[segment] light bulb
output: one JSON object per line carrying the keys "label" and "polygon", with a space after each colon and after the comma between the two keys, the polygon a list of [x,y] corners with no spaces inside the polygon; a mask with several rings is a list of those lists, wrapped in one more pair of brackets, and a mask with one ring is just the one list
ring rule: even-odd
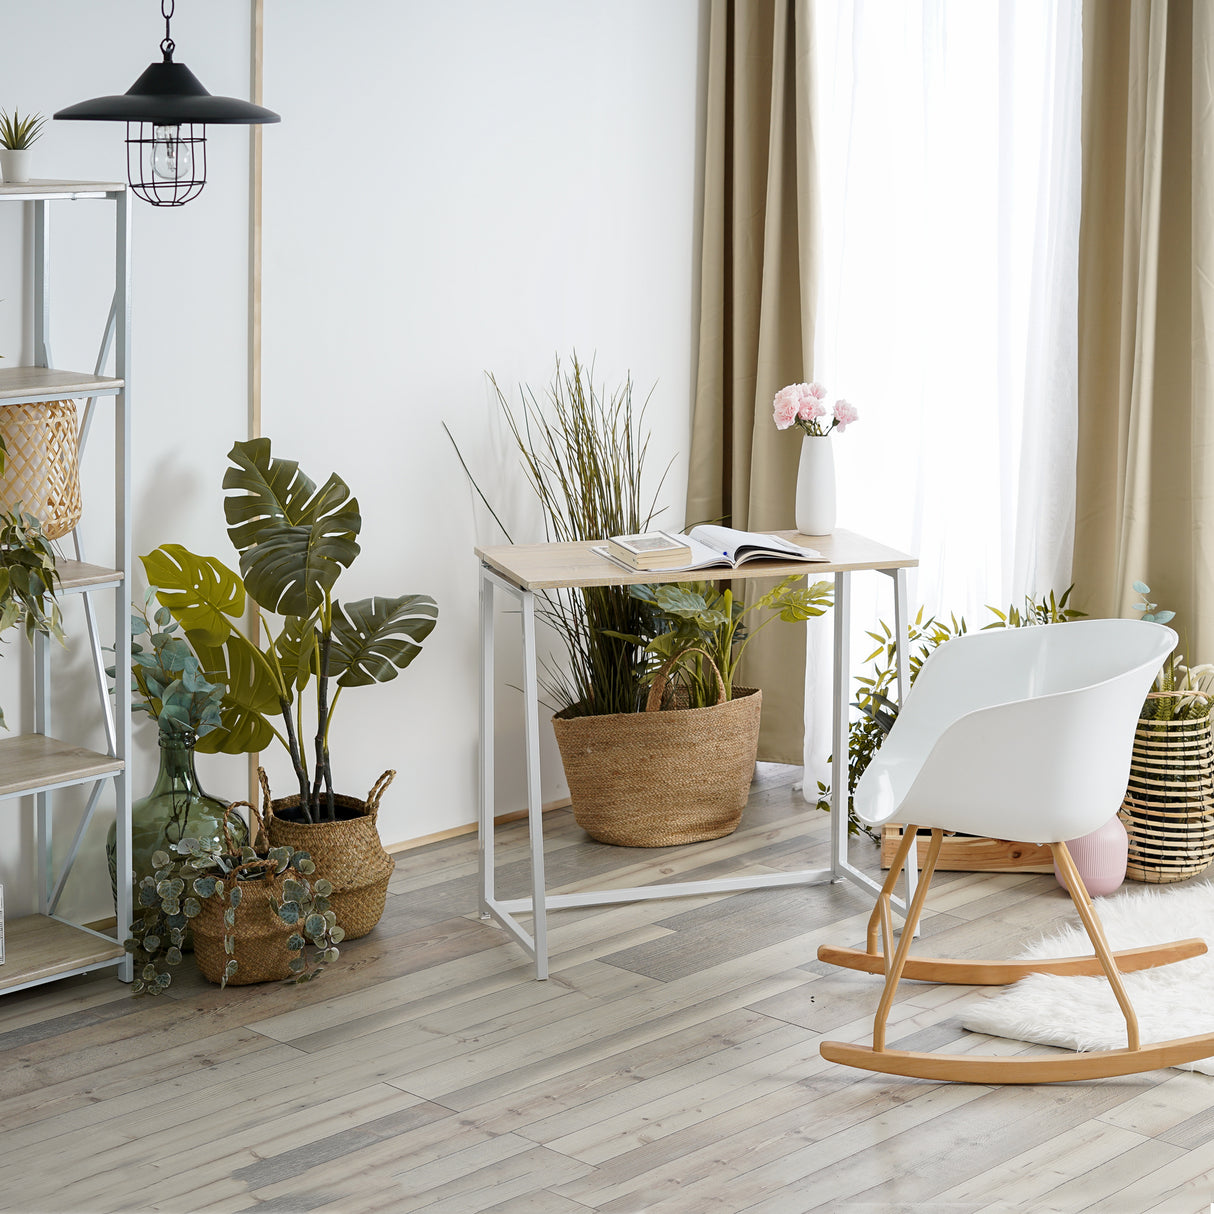
{"label": "light bulb", "polygon": [[173,182],[189,180],[193,174],[193,158],[190,143],[180,141],[180,127],[176,125],[166,126],[155,126],[153,130],[152,169],[154,176],[164,180]]}

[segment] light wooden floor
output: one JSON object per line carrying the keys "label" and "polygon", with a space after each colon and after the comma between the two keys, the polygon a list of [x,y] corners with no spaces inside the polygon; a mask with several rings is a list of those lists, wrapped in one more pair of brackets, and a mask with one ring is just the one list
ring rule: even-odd
{"label": "light wooden floor", "polygon": [[[863,1040],[877,993],[876,978],[829,970],[814,959],[819,942],[859,942],[870,900],[844,885],[553,913],[553,979],[535,983],[519,950],[474,915],[475,839],[464,837],[403,855],[382,925],[317,982],[301,988],[266,986],[218,991],[184,970],[167,998],[134,1001],[112,977],[78,978],[0,1000],[0,1208],[23,1211],[428,1211],[432,1214],[792,1214],[810,1209],[847,1212],[1148,1211],[1205,1214],[1214,1193],[1214,1078],[1175,1071],[1084,1084],[1003,1089],[880,1078],[823,1063],[816,1050],[821,1034]],[[645,853],[590,844],[564,810],[551,817],[549,851],[552,886],[708,874],[746,862],[777,870],[822,863],[827,821],[791,791],[792,769],[762,768],[742,830],[726,841]],[[1051,876],[942,874],[925,928],[924,951],[998,955],[1071,912]],[[963,990],[906,983],[891,1022],[891,1045],[1017,1050],[1017,1045],[963,1033],[954,1017]],[[523,893],[525,830],[507,827],[501,893]],[[855,847],[875,869],[875,846]]]}

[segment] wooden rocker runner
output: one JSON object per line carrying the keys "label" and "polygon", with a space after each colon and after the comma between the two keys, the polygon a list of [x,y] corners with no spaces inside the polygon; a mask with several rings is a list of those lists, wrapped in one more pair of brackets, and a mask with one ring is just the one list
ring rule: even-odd
{"label": "wooden rocker runner", "polygon": [[[875,827],[897,821],[908,825],[869,921],[865,951],[823,945],[819,960],[885,977],[870,1046],[823,1040],[819,1052],[830,1061],[878,1072],[935,1080],[984,1083],[1046,1083],[1132,1074],[1214,1055],[1214,1033],[1144,1045],[1121,975],[1199,955],[1207,948],[1199,938],[1113,953],[1065,842],[1095,830],[1115,815],[1126,787],[1134,728],[1146,693],[1163,661],[1176,645],[1176,633],[1161,625],[1131,620],[1094,620],[964,635],[936,649],[924,665],[889,735],[857,785],[854,800],[857,816]],[[1048,843],[1094,949],[1093,955],[1028,961],[956,960],[908,956],[945,835],[953,832]],[[1106,976],[1127,1023],[1126,1049],[1016,1057],[944,1054],[886,1049],[886,1025],[900,979],[1002,986],[1031,972],[1070,975]],[[930,828],[931,840],[917,889],[895,949],[890,898],[904,864],[914,862],[916,831]]]}

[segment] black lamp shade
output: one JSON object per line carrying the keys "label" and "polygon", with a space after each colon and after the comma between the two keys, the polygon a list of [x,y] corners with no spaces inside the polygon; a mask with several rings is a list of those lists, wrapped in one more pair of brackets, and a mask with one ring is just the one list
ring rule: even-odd
{"label": "black lamp shade", "polygon": [[211,95],[187,66],[167,60],[151,64],[125,94],[98,97],[69,106],[56,112],[54,119],[108,121],[146,122],[164,126],[185,123],[222,124],[259,124],[280,122],[280,115],[266,108],[235,98]]}

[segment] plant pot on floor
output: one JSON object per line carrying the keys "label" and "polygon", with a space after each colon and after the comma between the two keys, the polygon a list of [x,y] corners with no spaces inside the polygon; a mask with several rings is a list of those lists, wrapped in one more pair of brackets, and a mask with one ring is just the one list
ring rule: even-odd
{"label": "plant pot on floor", "polygon": [[595,716],[556,714],[553,725],[569,788],[575,821],[594,839],[609,844],[639,847],[669,846],[723,837],[738,828],[747,799],[757,756],[762,691],[735,687],[733,698],[726,701],[723,682],[717,674],[718,702],[708,707],[661,709],[670,665],[653,682],[644,712]]}
{"label": "plant pot on floor", "polygon": [[266,830],[270,847],[285,846],[308,852],[316,865],[317,875],[328,880],[334,888],[328,900],[347,939],[357,939],[369,933],[381,919],[385,907],[388,882],[395,867],[393,859],[384,851],[377,827],[378,810],[382,796],[396,774],[394,770],[386,771],[375,783],[365,800],[336,794],[336,820],[328,822],[307,823],[298,814],[300,795],[273,799],[264,769],[259,768]]}

